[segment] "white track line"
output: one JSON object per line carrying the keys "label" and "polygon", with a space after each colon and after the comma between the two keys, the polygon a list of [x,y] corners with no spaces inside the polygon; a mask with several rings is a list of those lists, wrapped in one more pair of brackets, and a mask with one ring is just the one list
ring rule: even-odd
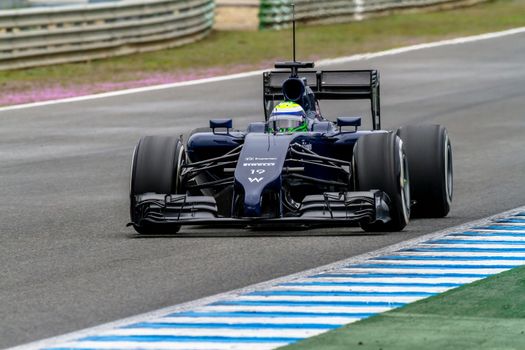
{"label": "white track line", "polygon": [[462,248],[469,249],[467,248],[485,249],[489,250],[508,249],[523,249],[523,252],[525,252],[525,246],[522,244],[513,242],[509,242],[509,244],[497,244],[499,243],[491,244],[452,244],[454,243],[446,244],[421,244],[418,248],[428,249],[445,248]]}
{"label": "white track line", "polygon": [[[476,229],[475,231],[482,233],[503,233],[501,232],[510,233],[516,233],[521,234],[525,233],[525,229],[521,230],[522,229],[516,229],[511,231],[509,230],[504,228],[500,229],[496,229],[492,228],[494,229]],[[508,224],[505,226],[512,226],[512,224]]]}
{"label": "white track line", "polygon": [[376,296],[372,295],[364,296],[292,296],[281,296],[277,295],[265,296],[260,296],[246,295],[244,296],[240,296],[235,300],[246,301],[301,301],[310,302],[315,301],[338,302],[347,302],[360,301],[365,302],[369,301],[374,302],[401,303],[409,303],[422,298],[421,296],[392,296],[384,295]]}
{"label": "white track line", "polygon": [[[97,99],[140,93],[204,84],[213,83],[261,75],[265,70],[257,70],[248,72],[202,79],[166,84],[122,90],[90,95],[62,99],[30,103],[3,107],[0,108],[0,112],[29,108],[47,106],[57,104],[78,102]],[[507,30],[451,39],[414,45],[393,49],[371,53],[358,54],[339,58],[321,60],[317,62],[317,66],[326,66],[370,59],[381,57],[401,54],[414,51],[452,45],[462,44],[484,40],[493,39],[511,35],[521,34],[525,32],[525,27],[520,27]]]}
{"label": "white track line", "polygon": [[116,328],[100,334],[102,336],[120,335],[129,336],[137,335],[141,336],[156,335],[187,336],[212,336],[235,337],[280,337],[303,338],[314,336],[327,331],[327,329],[240,329],[218,328],[167,328],[161,329],[139,328],[125,329],[127,328]]}
{"label": "white track line", "polygon": [[490,225],[493,226],[507,226],[511,225],[513,226],[524,227],[525,230],[525,223],[519,222],[514,222],[516,223],[510,222],[497,222],[499,223],[494,223]]}
{"label": "white track line", "polygon": [[426,277],[422,275],[417,277],[395,277],[387,278],[383,277],[375,278],[362,278],[364,279],[349,277],[336,277],[332,278],[328,277],[324,278],[313,278],[306,280],[301,280],[297,282],[331,282],[344,283],[367,282],[372,282],[370,283],[378,282],[401,283],[456,283],[461,284],[470,283],[478,279],[484,278],[483,276],[475,277],[449,277],[451,276],[443,277]]}
{"label": "white track line", "polygon": [[280,291],[278,290],[295,291],[302,291],[309,292],[307,291],[318,292],[347,292],[351,291],[360,292],[418,292],[441,293],[454,287],[441,287],[431,286],[427,287],[407,286],[387,287],[355,286],[323,286],[313,285],[311,286],[282,286],[273,288],[270,290]]}
{"label": "white track line", "polygon": [[398,268],[369,268],[365,267],[361,268],[344,268],[340,270],[340,273],[345,274],[361,274],[365,273],[376,274],[423,274],[421,275],[430,274],[446,275],[451,274],[469,274],[480,275],[495,274],[507,270],[503,268],[492,268],[480,269],[468,268],[460,269],[443,267],[427,268],[424,269],[420,268],[400,267]]}
{"label": "white track line", "polygon": [[437,260],[371,260],[367,263],[373,264],[394,265],[428,265],[434,266],[438,268],[444,265],[451,266],[465,265],[466,266],[486,266],[488,267],[496,265],[521,266],[524,262],[515,260],[484,260],[480,261],[464,260],[456,260],[450,261],[435,259]]}
{"label": "white track line", "polygon": [[77,348],[86,349],[103,349],[114,350],[118,349],[123,350],[203,350],[244,350],[248,349],[253,350],[269,350],[289,344],[285,342],[281,343],[270,343],[260,344],[248,342],[246,343],[237,343],[233,344],[229,343],[215,343],[215,344],[208,342],[204,343],[194,342],[181,343],[165,342],[146,343],[140,342],[106,342],[93,341],[89,342],[84,342],[83,344],[75,343],[68,343],[64,344],[64,349],[73,349]]}
{"label": "white track line", "polygon": [[421,256],[444,257],[462,257],[466,258],[471,257],[498,257],[517,258],[524,259],[520,261],[525,261],[525,253],[519,252],[511,252],[513,253],[505,252],[450,252],[422,251],[424,252],[416,251],[404,251],[392,255],[394,256],[398,255],[405,256]]}
{"label": "white track line", "polygon": [[260,306],[256,305],[251,306],[249,305],[212,305],[201,308],[195,309],[199,312],[215,312],[213,313],[222,312],[283,312],[287,313],[291,312],[304,313],[314,313],[330,315],[332,313],[380,313],[391,309],[393,307],[383,306],[283,306],[279,305],[275,306],[269,305]]}
{"label": "white track line", "polygon": [[446,236],[448,240],[463,240],[468,242],[469,241],[508,241],[525,242],[525,237],[500,236],[493,235],[489,236],[485,236],[481,235],[477,236],[467,236],[455,235]]}
{"label": "white track line", "polygon": [[[162,323],[176,324],[185,323],[206,323],[210,324],[223,323],[227,324],[232,322],[232,317],[163,317],[161,318],[148,321],[153,323],[157,322]],[[235,324],[246,324],[261,323],[271,325],[290,324],[291,320],[288,318],[266,317],[239,317],[235,319]],[[349,323],[359,319],[359,317],[324,317],[322,323],[330,325],[339,325]],[[293,323],[298,324],[307,324],[312,323],[312,319],[305,317],[293,317]]]}

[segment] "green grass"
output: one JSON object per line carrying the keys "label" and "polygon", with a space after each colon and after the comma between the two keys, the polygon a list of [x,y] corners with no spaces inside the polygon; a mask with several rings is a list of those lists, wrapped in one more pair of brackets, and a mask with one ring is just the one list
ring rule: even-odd
{"label": "green grass", "polygon": [[[263,67],[270,67],[274,60],[290,59],[291,46],[289,30],[279,31],[267,31],[254,32],[247,31],[233,32],[214,32],[207,38],[197,43],[178,48],[83,63],[61,65],[21,70],[0,72],[0,94],[8,92],[19,92],[51,86],[82,86],[107,82],[124,82],[142,79],[149,75],[162,74],[169,75],[170,79],[181,80],[197,75],[221,74]],[[304,60],[324,58],[374,51],[440,39],[506,29],[525,25],[525,0],[498,0],[471,7],[441,12],[417,13],[403,13],[344,24],[317,26],[298,26],[298,57]]]}
{"label": "green grass", "polygon": [[368,319],[363,320],[334,331],[323,334],[283,348],[283,350],[302,350],[306,349],[333,350],[359,349],[364,350],[400,350],[423,349],[427,350],[470,349],[525,349],[525,267],[520,267],[450,291]]}

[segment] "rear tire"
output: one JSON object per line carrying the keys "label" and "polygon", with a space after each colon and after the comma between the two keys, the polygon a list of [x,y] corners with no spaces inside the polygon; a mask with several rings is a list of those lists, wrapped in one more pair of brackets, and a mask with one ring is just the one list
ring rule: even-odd
{"label": "rear tire", "polygon": [[354,148],[354,174],[355,188],[359,191],[380,190],[386,193],[390,200],[389,206],[391,219],[388,223],[376,222],[365,222],[361,223],[362,230],[373,232],[400,231],[407,225],[410,215],[410,187],[408,175],[408,166],[402,141],[395,133],[378,133],[362,136],[357,142]]}
{"label": "rear tire", "polygon": [[453,194],[453,176],[452,149],[446,128],[439,125],[412,125],[401,127],[397,132],[398,136],[403,140],[409,162],[409,174],[411,181],[411,197],[415,202],[412,213],[412,217],[430,217],[434,218],[445,217],[449,212]]}
{"label": "rear tire", "polygon": [[136,147],[133,155],[130,190],[130,213],[132,222],[139,224],[141,226],[134,226],[135,230],[141,234],[170,234],[177,233],[180,229],[180,225],[145,223],[137,223],[134,216],[135,202],[135,196],[146,193],[171,194],[184,193],[180,180],[181,165],[185,162],[185,150],[182,142],[178,137],[168,136],[146,136],[141,139]]}

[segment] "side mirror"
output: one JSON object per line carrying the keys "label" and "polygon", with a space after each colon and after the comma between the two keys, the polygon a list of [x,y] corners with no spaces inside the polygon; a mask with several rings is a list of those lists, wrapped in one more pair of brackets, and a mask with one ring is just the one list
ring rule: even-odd
{"label": "side mirror", "polygon": [[213,119],[209,121],[210,128],[215,132],[215,129],[220,128],[226,128],[228,133],[230,128],[231,129],[233,124],[232,121],[232,119]]}
{"label": "side mirror", "polygon": [[356,127],[361,126],[361,117],[338,117],[337,120],[337,126],[341,126],[339,127],[346,126],[354,126]]}

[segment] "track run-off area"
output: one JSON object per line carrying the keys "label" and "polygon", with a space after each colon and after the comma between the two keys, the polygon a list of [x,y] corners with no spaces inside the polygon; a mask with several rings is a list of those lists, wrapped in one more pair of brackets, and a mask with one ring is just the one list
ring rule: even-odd
{"label": "track run-off area", "polygon": [[131,319],[24,346],[24,348],[54,350],[77,349],[150,349],[239,350],[243,349],[266,350],[273,349],[311,337],[372,316],[505,271],[525,264],[525,206],[492,218],[428,235],[361,256],[265,283],[148,314],[136,316]]}
{"label": "track run-off area", "polygon": [[[525,201],[525,112],[525,34],[516,33],[449,45],[438,45],[346,62],[333,61],[329,69],[375,68],[381,70],[383,126],[389,130],[408,123],[435,123],[447,126],[454,148],[455,188],[452,210],[447,218],[413,220],[403,232],[383,234],[365,234],[357,228],[331,228],[296,231],[257,231],[208,228],[184,228],[178,236],[139,238],[127,227],[130,155],[139,137],[148,134],[184,134],[197,127],[206,126],[209,118],[233,117],[235,127],[243,128],[250,122],[262,119],[262,83],[259,75],[154,90],[0,111],[0,182],[3,196],[0,206],[2,240],[0,262],[3,267],[0,278],[0,347],[4,348],[58,335],[244,287],[367,253],[421,236],[522,206]],[[462,249],[521,249],[517,239],[478,227],[430,244],[426,249]],[[355,101],[320,106],[327,118],[364,114],[368,107]],[[410,269],[432,273],[430,264],[414,258]],[[387,268],[384,261],[374,261],[375,266],[342,267],[346,269],[377,269],[379,275]],[[511,217],[512,223],[496,222],[491,227],[520,226],[522,217]],[[479,268],[477,276],[496,272]],[[461,266],[469,271],[455,271],[469,276],[471,268]],[[512,234],[523,234],[506,228]],[[244,304],[252,302],[247,295]]]}

